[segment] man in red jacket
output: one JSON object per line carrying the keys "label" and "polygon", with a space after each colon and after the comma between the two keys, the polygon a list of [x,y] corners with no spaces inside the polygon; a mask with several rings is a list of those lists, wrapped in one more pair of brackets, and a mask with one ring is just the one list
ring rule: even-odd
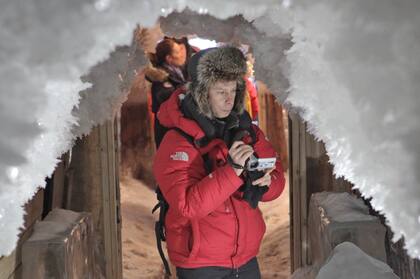
{"label": "man in red jacket", "polygon": [[[221,47],[198,52],[190,60],[188,69],[191,80],[187,90],[180,88],[159,108],[158,117],[162,124],[170,129],[166,134],[156,154],[153,169],[156,179],[169,206],[165,222],[167,247],[170,260],[177,268],[178,278],[186,279],[225,278],[260,278],[260,273],[256,257],[265,231],[265,224],[257,203],[271,201],[278,197],[283,190],[285,182],[280,162],[273,168],[254,176],[252,171],[243,169],[251,155],[261,158],[276,157],[275,151],[258,127],[252,124],[248,113],[244,112],[244,105],[246,61],[241,51],[233,47]],[[211,170],[205,166],[207,162],[211,162]]]}

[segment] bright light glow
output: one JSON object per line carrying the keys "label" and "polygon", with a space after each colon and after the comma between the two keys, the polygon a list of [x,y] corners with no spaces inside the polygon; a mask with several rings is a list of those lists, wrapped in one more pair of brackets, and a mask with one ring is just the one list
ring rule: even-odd
{"label": "bright light glow", "polygon": [[7,174],[10,180],[15,181],[17,180],[19,173],[19,169],[16,167],[9,167],[7,171]]}
{"label": "bright light glow", "polygon": [[199,14],[207,14],[208,13],[208,9],[200,7],[198,11]]}
{"label": "bright light glow", "polygon": [[200,50],[210,48],[218,46],[216,41],[202,38],[197,37],[195,38],[189,39],[189,41],[190,45],[194,46],[200,49]]}
{"label": "bright light glow", "polygon": [[103,11],[110,7],[111,0],[97,0],[94,5],[95,7],[98,11]]}
{"label": "bright light glow", "polygon": [[283,0],[282,5],[287,8],[289,8],[291,4],[291,0]]}

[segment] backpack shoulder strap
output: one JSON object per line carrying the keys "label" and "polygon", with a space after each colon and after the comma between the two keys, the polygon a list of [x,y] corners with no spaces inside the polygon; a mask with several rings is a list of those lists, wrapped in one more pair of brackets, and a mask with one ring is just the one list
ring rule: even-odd
{"label": "backpack shoulder strap", "polygon": [[157,248],[160,256],[164,265],[166,275],[170,277],[171,273],[168,261],[167,260],[163,251],[162,245],[162,241],[166,241],[165,221],[165,217],[167,212],[169,208],[169,205],[165,199],[158,185],[156,191],[158,202],[152,210],[152,214],[159,208],[159,219],[155,223],[155,233]]}
{"label": "backpack shoulder strap", "polygon": [[185,132],[181,129],[176,127],[172,128],[169,130],[173,130],[177,131],[177,133],[184,137],[188,142],[194,146],[195,146],[194,143],[194,138],[190,135]]}
{"label": "backpack shoulder strap", "polygon": [[[207,173],[211,173],[212,169],[212,164],[210,159],[208,153],[206,153],[202,155],[202,156],[204,163],[205,168]],[[186,133],[182,130],[178,128],[171,128],[176,131],[186,139],[191,145],[195,146],[194,138],[190,135]]]}
{"label": "backpack shoulder strap", "polygon": [[252,144],[251,144],[252,146],[256,143],[257,139],[256,131],[255,130],[252,125],[250,126],[248,131],[250,136],[252,140]]}

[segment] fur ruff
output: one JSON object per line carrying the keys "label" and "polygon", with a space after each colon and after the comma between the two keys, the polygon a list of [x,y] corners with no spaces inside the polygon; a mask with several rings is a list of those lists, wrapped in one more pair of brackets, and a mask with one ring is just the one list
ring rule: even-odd
{"label": "fur ruff", "polygon": [[201,57],[200,58],[196,69],[197,73],[190,76],[197,76],[196,80],[192,80],[188,85],[189,92],[193,97],[197,104],[199,112],[211,119],[215,118],[214,117],[208,101],[208,95],[209,89],[215,82],[221,80],[228,81],[237,80],[237,85],[235,101],[233,112],[239,115],[243,113],[244,107],[244,101],[246,90],[246,86],[244,78],[247,71],[246,59],[240,50],[234,47],[227,46],[229,47],[221,47],[210,50]]}

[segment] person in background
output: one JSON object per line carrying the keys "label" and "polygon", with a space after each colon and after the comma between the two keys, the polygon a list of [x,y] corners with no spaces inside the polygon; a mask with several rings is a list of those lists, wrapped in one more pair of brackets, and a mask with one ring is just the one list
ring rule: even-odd
{"label": "person in background", "polygon": [[232,278],[253,279],[261,278],[258,262],[256,258],[265,232],[265,223],[257,203],[271,201],[279,197],[284,188],[285,180],[280,161],[273,168],[255,172],[245,166],[251,155],[261,158],[276,157],[275,151],[260,129],[251,123],[251,118],[244,109],[246,61],[241,51],[234,47],[221,47],[200,51],[191,58],[188,67],[191,80],[187,87],[178,89],[161,107],[157,115],[162,124],[171,129],[165,135],[156,154],[153,167],[153,173],[166,201],[169,205],[165,220],[166,239],[169,258],[176,267],[178,279],[228,279]]}
{"label": "person in background", "polygon": [[[165,38],[157,44],[155,49],[155,53],[148,53],[147,55],[150,61],[150,65],[145,70],[145,79],[152,83],[151,89],[152,101],[152,111],[156,117],[156,115],[162,103],[167,100],[174,91],[185,84],[188,79],[186,65],[189,59],[189,58],[198,50],[190,46],[186,37],[179,39],[167,37],[163,37]],[[156,147],[159,147],[161,141],[167,129],[160,124],[159,120],[155,117],[154,122],[154,134]]]}
{"label": "person in background", "polygon": [[246,55],[247,72],[245,76],[246,87],[247,93],[245,97],[245,108],[249,113],[254,124],[258,125],[259,102],[258,101],[257,91],[254,74],[254,59],[252,54],[248,48],[248,52]]}

